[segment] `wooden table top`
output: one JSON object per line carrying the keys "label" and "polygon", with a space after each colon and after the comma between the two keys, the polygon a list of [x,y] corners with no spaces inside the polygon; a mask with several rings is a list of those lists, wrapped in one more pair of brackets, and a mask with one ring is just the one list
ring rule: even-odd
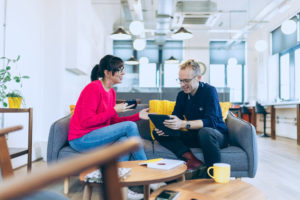
{"label": "wooden table top", "polygon": [[228,183],[224,184],[219,183],[215,183],[212,179],[200,179],[196,180],[192,180],[168,185],[153,192],[150,197],[150,200],[154,200],[157,195],[164,189],[172,190],[181,192],[179,196],[176,200],[188,200],[192,199],[199,200],[242,200],[240,199],[247,200],[265,200],[266,198],[264,194],[258,189],[252,185],[247,183],[240,180],[232,180]]}
{"label": "wooden table top", "polygon": [[[127,161],[125,162],[119,162],[119,167],[122,168],[131,168],[131,172],[129,176],[124,180],[121,180],[122,187],[123,186],[146,185],[153,183],[164,182],[177,179],[182,177],[182,176],[185,172],[187,168],[186,165],[182,165],[177,167],[170,170],[163,170],[147,168],[146,166],[141,166],[138,164],[144,161]],[[92,168],[94,169],[87,170],[81,173],[80,176],[80,181],[84,181],[86,175],[96,169],[97,168]]]}

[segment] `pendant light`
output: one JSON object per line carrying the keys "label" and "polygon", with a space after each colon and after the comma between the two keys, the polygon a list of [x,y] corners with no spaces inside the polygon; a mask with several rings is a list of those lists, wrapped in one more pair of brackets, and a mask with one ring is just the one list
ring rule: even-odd
{"label": "pendant light", "polygon": [[120,6],[120,24],[118,28],[112,33],[111,33],[110,37],[115,40],[127,40],[131,39],[131,35],[121,26],[122,19],[121,14],[121,4]]}
{"label": "pendant light", "polygon": [[133,56],[131,56],[126,62],[125,60],[125,64],[128,65],[138,65],[139,63],[135,57]]}
{"label": "pendant light", "polygon": [[110,37],[115,40],[127,40],[131,39],[131,35],[122,27],[118,27],[118,29],[111,34]]}
{"label": "pendant light", "polygon": [[181,40],[191,39],[193,36],[193,34],[185,29],[186,28],[182,27],[173,34],[172,35],[171,37],[174,39]]}
{"label": "pendant light", "polygon": [[284,34],[289,35],[295,32],[297,28],[297,25],[295,21],[293,20],[287,20],[283,22],[281,26],[281,30]]}
{"label": "pendant light", "polygon": [[165,61],[166,64],[175,64],[179,63],[179,59],[178,61],[175,57],[171,56],[168,60]]}

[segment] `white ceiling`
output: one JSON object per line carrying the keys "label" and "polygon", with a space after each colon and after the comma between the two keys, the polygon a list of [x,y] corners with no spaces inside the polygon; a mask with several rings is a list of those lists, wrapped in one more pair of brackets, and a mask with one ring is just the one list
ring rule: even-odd
{"label": "white ceiling", "polygon": [[[228,38],[229,33],[232,36],[239,34],[240,39],[243,39],[250,32],[269,22],[272,18],[271,14],[278,14],[279,9],[284,9],[284,5],[290,5],[293,0],[213,0],[209,1],[205,0],[92,0],[93,3],[121,3],[124,12],[122,18],[125,16],[126,22],[126,27],[133,20],[143,20],[145,24],[145,30],[152,32],[159,32],[158,19],[158,13],[162,11],[165,13],[170,13],[170,20],[164,19],[168,24],[168,28],[169,34],[183,25],[187,29],[192,32],[206,32],[213,33],[219,37]],[[193,18],[192,23],[183,23],[189,18]],[[216,8],[210,9],[203,5],[209,5],[208,3]],[[204,19],[209,19],[208,23],[200,22]],[[117,15],[120,12],[116,12]]]}

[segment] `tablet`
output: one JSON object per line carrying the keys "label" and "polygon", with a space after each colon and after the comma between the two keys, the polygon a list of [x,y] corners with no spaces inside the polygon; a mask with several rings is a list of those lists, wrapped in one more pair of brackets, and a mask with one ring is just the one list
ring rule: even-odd
{"label": "tablet", "polygon": [[171,119],[169,115],[155,114],[148,114],[149,117],[152,122],[157,129],[161,130],[167,135],[177,136],[179,135],[179,131],[178,130],[174,130],[167,127],[163,124],[164,121],[170,119]]}

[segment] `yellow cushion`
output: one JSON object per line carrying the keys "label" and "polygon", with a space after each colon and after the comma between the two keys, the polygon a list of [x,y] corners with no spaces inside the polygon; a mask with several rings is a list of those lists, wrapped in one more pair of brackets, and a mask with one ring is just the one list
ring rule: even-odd
{"label": "yellow cushion", "polygon": [[220,105],[222,112],[223,121],[225,121],[227,117],[229,110],[229,109],[232,105],[232,103],[230,102],[220,102]]}
{"label": "yellow cushion", "polygon": [[[150,108],[149,112],[152,113],[162,114],[171,115],[173,110],[174,110],[175,103],[174,101],[162,100],[150,100],[149,103],[149,108]],[[150,131],[152,139],[155,140],[154,136],[153,136],[152,132],[154,128],[154,126],[150,119],[149,121],[150,123]]]}
{"label": "yellow cushion", "polygon": [[70,110],[72,116],[74,114],[75,106],[76,105],[71,105],[69,106]]}

